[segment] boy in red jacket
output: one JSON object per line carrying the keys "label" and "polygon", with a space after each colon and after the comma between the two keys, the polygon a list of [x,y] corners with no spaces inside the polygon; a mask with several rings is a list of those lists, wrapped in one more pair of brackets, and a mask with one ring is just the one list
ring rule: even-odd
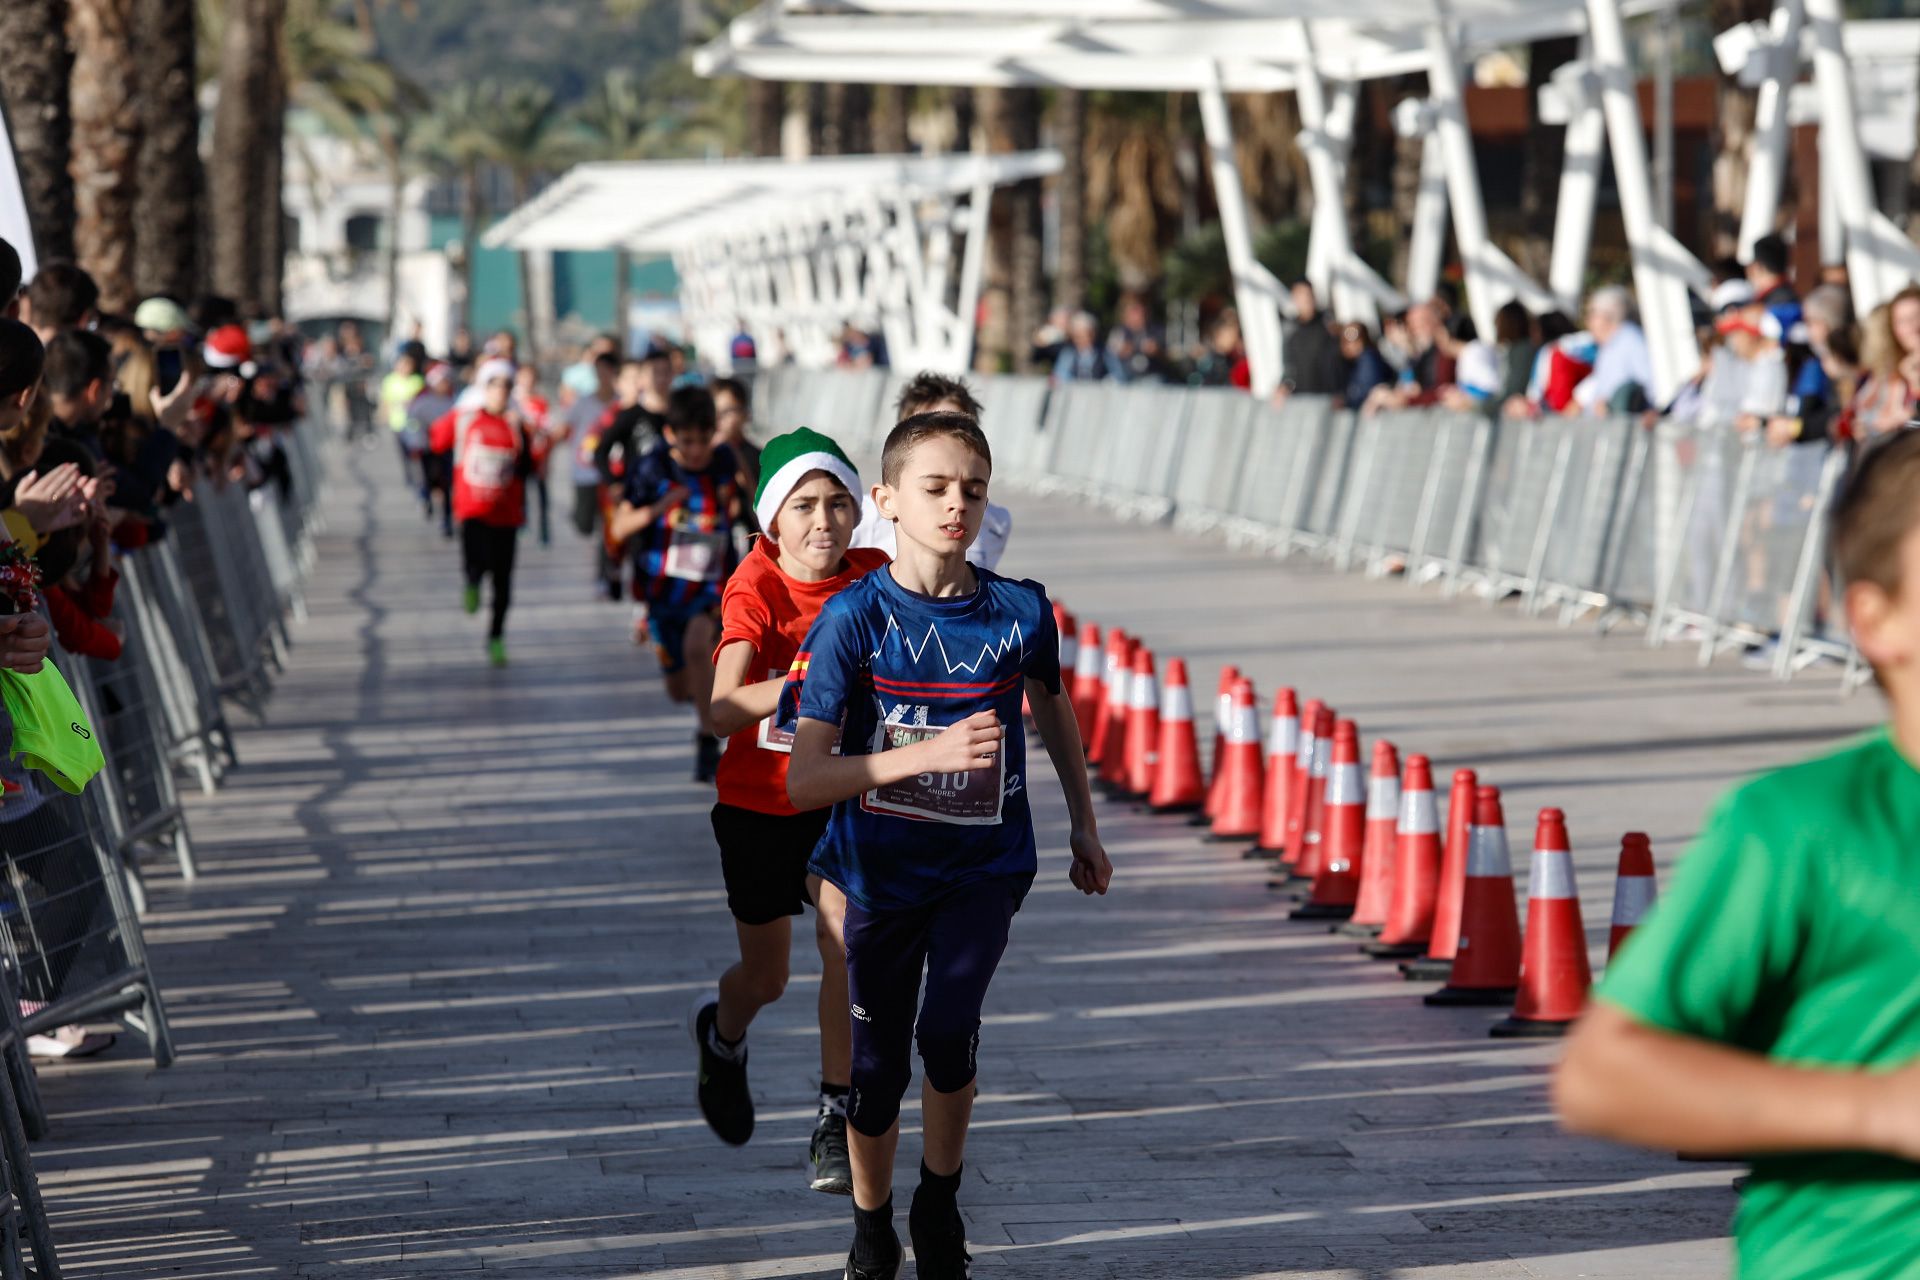
{"label": "boy in red jacket", "polygon": [[524,522],[526,479],[532,469],[529,434],[510,405],[514,378],[514,366],[506,360],[490,360],[483,365],[475,382],[483,392],[479,408],[454,409],[433,423],[429,446],[434,452],[451,454],[453,473],[452,508],[460,527],[465,578],[464,608],[470,614],[479,612],[481,579],[492,578],[491,617],[487,649],[494,666],[505,666],[504,621],[509,607],[518,531]]}

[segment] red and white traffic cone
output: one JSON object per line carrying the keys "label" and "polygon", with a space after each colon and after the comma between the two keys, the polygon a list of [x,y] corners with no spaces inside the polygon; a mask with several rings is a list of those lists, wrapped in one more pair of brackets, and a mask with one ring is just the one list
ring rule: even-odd
{"label": "red and white traffic cone", "polygon": [[1114,707],[1114,686],[1123,662],[1127,659],[1131,641],[1122,629],[1112,628],[1108,631],[1103,651],[1100,682],[1092,729],[1088,742],[1088,763],[1096,768],[1103,763],[1109,734],[1109,723]]}
{"label": "red and white traffic cone", "polygon": [[1076,647],[1076,656],[1072,671],[1071,700],[1083,746],[1090,749],[1093,741],[1094,721],[1101,698],[1101,678],[1103,674],[1104,658],[1100,628],[1091,622],[1081,623]]}
{"label": "red and white traffic cone", "polygon": [[1286,817],[1293,789],[1292,785],[1299,745],[1299,714],[1295,690],[1284,686],[1276,693],[1265,746],[1265,774],[1261,828],[1255,843],[1246,853],[1249,858],[1284,856],[1286,847]]}
{"label": "red and white traffic cone", "polygon": [[1128,775],[1126,752],[1127,725],[1134,657],[1143,647],[1130,637],[1125,637],[1117,658],[1106,693],[1106,718],[1102,730],[1101,757],[1099,763],[1099,781],[1110,795],[1123,793]]}
{"label": "red and white traffic cone", "polygon": [[1515,998],[1518,987],[1522,946],[1505,825],[1498,788],[1483,785],[1476,790],[1473,825],[1470,829],[1457,950],[1446,987],[1425,997],[1426,1004],[1437,1006],[1504,1006]]}
{"label": "red and white traffic cone", "polygon": [[1301,711],[1298,732],[1298,747],[1293,764],[1286,816],[1284,863],[1296,877],[1300,875],[1299,861],[1304,848],[1305,821],[1315,742],[1314,731],[1325,705],[1320,699],[1310,699]]}
{"label": "red and white traffic cone", "polygon": [[1125,737],[1125,791],[1144,800],[1152,791],[1159,746],[1159,693],[1153,653],[1143,646],[1135,654],[1130,684]]}
{"label": "red and white traffic cone", "polygon": [[1211,773],[1205,812],[1193,820],[1194,825],[1210,825],[1219,810],[1221,785],[1225,759],[1224,749],[1227,729],[1233,717],[1232,690],[1241,677],[1238,667],[1230,664],[1221,670],[1214,707],[1215,734],[1211,759]]}
{"label": "red and white traffic cone", "polygon": [[1540,810],[1530,870],[1529,895],[1518,990],[1512,1015],[1490,1029],[1495,1038],[1552,1037],[1563,1035],[1583,1009],[1591,982],[1585,930],[1579,907],[1568,835],[1562,811],[1554,807]]}
{"label": "red and white traffic cone", "polygon": [[1623,943],[1657,899],[1657,886],[1650,839],[1645,833],[1634,832],[1623,835],[1613,905],[1608,958],[1609,965]]}
{"label": "red and white traffic cone", "polygon": [[1260,757],[1261,745],[1253,687],[1248,680],[1238,680],[1231,693],[1232,714],[1229,719],[1223,753],[1220,811],[1214,819],[1209,839],[1217,840],[1246,840],[1258,833],[1261,808],[1262,774]]}
{"label": "red and white traffic cone", "polygon": [[1366,830],[1360,886],[1351,919],[1335,931],[1350,936],[1370,938],[1382,932],[1390,906],[1395,860],[1400,788],[1398,755],[1392,743],[1379,739],[1374,744],[1367,791]]}
{"label": "red and white traffic cone", "polygon": [[1325,786],[1324,815],[1321,844],[1323,858],[1307,901],[1291,914],[1296,919],[1345,919],[1352,916],[1362,876],[1366,826],[1366,794],[1360,765],[1357,727],[1353,721],[1342,719],[1335,726]]}
{"label": "red and white traffic cone", "polygon": [[1315,717],[1309,769],[1305,784],[1306,796],[1302,827],[1300,856],[1294,867],[1295,877],[1311,881],[1317,879],[1325,862],[1325,802],[1332,753],[1335,718],[1333,709],[1323,706]]}
{"label": "red and white traffic cone", "polygon": [[1459,769],[1454,772],[1448,804],[1447,825],[1428,947],[1423,955],[1400,965],[1405,978],[1412,981],[1447,980],[1457,949],[1465,871],[1478,777],[1472,769]]}
{"label": "red and white traffic cone", "polygon": [[1429,758],[1416,753],[1408,758],[1401,788],[1398,820],[1396,824],[1395,863],[1388,917],[1378,940],[1361,948],[1369,955],[1383,960],[1424,955],[1431,934],[1442,856]]}
{"label": "red and white traffic cone", "polygon": [[[1071,701],[1072,674],[1077,669],[1078,640],[1077,624],[1072,614],[1058,599],[1051,601],[1055,619],[1059,653],[1059,668],[1066,676],[1068,696]],[[1031,715],[1030,698],[1023,690],[1023,711],[1030,719]]]}
{"label": "red and white traffic cone", "polygon": [[1160,733],[1154,784],[1149,800],[1150,808],[1159,813],[1198,811],[1205,803],[1206,787],[1201,771],[1187,666],[1183,659],[1175,658],[1169,661],[1160,706]]}

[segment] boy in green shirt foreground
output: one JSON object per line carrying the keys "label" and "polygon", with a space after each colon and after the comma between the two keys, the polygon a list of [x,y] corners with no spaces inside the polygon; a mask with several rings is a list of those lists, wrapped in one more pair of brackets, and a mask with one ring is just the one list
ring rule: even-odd
{"label": "boy in green shirt foreground", "polygon": [[1833,754],[1753,780],[1724,797],[1675,873],[1670,891],[1621,950],[1568,1043],[1554,1082],[1555,1110],[1573,1131],[1655,1148],[1754,1160],[1735,1226],[1739,1275],[1748,1278],[1920,1278],[1920,988],[1920,709],[1920,430],[1907,430],[1871,450],[1849,479],[1833,513],[1832,544],[1852,633],[1892,706],[1890,725]]}

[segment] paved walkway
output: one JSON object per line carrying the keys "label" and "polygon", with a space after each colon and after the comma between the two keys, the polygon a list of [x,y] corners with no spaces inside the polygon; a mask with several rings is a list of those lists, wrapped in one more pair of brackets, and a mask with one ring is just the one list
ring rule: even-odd
{"label": "paved walkway", "polygon": [[[205,877],[191,888],[159,880],[147,932],[181,1046],[178,1065],[156,1073],[128,1037],[107,1058],[44,1073],[54,1132],[38,1157],[70,1276],[837,1276],[850,1231],[847,1202],[810,1193],[801,1181],[814,1077],[813,962],[803,948],[792,992],[753,1031],[761,1135],[745,1150],[722,1149],[697,1118],[683,1009],[726,963],[732,936],[705,817],[711,793],[688,782],[690,717],[666,704],[618,609],[587,599],[584,550],[567,530],[549,551],[525,542],[510,671],[483,667],[479,623],[458,613],[453,553],[406,505],[382,449],[339,467],[307,622],[265,723],[240,735],[245,769],[191,813]],[[1034,1277],[1469,1276],[1712,1276],[1724,1274],[1732,1166],[1685,1164],[1559,1136],[1548,1114],[1544,1075],[1555,1049],[1488,1041],[1488,1012],[1426,1010],[1413,988],[1319,929],[1289,922],[1259,869],[1175,824],[1104,810],[1116,891],[1092,903],[1067,889],[1061,805],[1041,806],[1043,869],[990,1002],[981,1098],[963,1198],[981,1274]],[[1787,686],[1619,635],[1608,640],[1386,583],[1333,575],[1017,498],[1011,567],[1041,578],[1083,615],[1122,625],[1192,662],[1209,687],[1220,661],[1241,661],[1266,693],[1283,677],[1446,769],[1471,763],[1505,788],[1517,848],[1539,804],[1568,810],[1591,937],[1602,943],[1618,833],[1644,827],[1669,860],[1712,795],[1737,776],[1825,743],[1874,714],[1870,697],[1843,703],[1823,676]]]}

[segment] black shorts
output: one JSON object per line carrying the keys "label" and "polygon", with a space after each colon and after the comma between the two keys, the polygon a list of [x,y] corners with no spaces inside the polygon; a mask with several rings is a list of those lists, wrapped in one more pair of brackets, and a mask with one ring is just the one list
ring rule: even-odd
{"label": "black shorts", "polygon": [[754,926],[801,914],[812,901],[807,888],[807,865],[825,829],[832,810],[823,809],[791,815],[772,815],[721,803],[714,806],[710,819],[720,851],[729,909],[739,923]]}

